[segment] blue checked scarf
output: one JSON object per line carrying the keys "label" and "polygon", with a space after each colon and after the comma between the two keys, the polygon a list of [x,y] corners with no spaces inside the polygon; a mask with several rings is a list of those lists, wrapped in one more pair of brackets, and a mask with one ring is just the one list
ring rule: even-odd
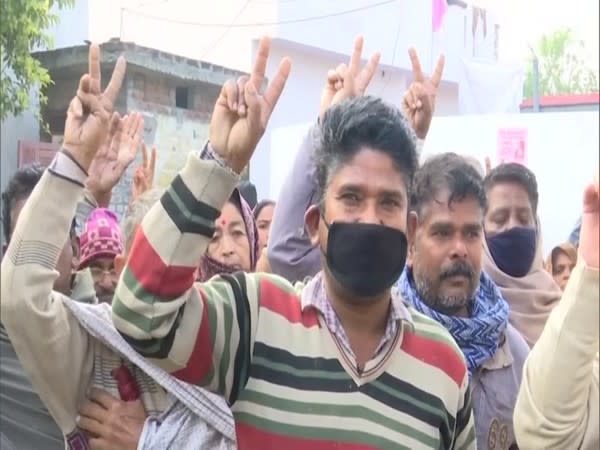
{"label": "blue checked scarf", "polygon": [[508,323],[509,307],[506,301],[502,297],[500,291],[489,277],[482,270],[480,278],[480,285],[475,294],[475,298],[471,309],[471,318],[447,316],[431,308],[424,303],[416,291],[410,270],[406,268],[398,281],[397,286],[403,298],[418,310],[444,326],[450,333],[455,340],[465,356],[470,377],[486,361],[492,358],[497,350]]}

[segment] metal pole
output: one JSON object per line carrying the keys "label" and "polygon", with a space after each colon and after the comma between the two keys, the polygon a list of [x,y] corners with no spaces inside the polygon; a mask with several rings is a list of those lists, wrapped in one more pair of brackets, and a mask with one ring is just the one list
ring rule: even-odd
{"label": "metal pole", "polygon": [[539,67],[539,61],[537,56],[535,52],[531,46],[528,46],[531,52],[533,57],[532,61],[533,93],[533,112],[540,112],[540,90]]}
{"label": "metal pole", "polygon": [[540,112],[540,94],[539,89],[540,85],[539,80],[539,65],[537,56],[534,53],[534,57],[532,62],[533,66],[532,74],[533,76],[533,112]]}

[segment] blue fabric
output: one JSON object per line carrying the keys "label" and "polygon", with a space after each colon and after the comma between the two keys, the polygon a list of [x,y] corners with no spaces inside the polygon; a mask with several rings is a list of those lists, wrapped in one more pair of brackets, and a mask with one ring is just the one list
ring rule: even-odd
{"label": "blue fabric", "polygon": [[528,227],[513,227],[509,229],[495,234],[486,234],[487,245],[490,253],[496,265],[503,273],[515,278],[521,278],[527,275],[531,269],[536,255],[538,238],[536,229]]}
{"label": "blue fabric", "polygon": [[418,310],[444,326],[450,333],[455,340],[465,356],[470,377],[486,361],[492,358],[497,350],[508,323],[509,307],[494,282],[482,270],[480,278],[480,285],[476,292],[469,318],[448,316],[429,307],[422,301],[415,288],[411,271],[407,266],[398,281],[398,287],[402,297]]}

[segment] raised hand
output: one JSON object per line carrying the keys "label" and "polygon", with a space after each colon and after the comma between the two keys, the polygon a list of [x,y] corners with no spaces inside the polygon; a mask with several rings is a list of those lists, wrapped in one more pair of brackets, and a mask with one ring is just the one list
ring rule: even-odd
{"label": "raised hand", "polygon": [[360,35],[355,41],[354,49],[348,65],[344,64],[340,64],[336,69],[329,70],[327,76],[327,81],[322,93],[320,104],[319,118],[322,118],[327,109],[345,99],[358,96],[363,95],[374,75],[380,60],[380,53],[377,52],[373,54],[365,66],[361,70],[363,44],[364,40]]}
{"label": "raised hand", "polygon": [[120,180],[128,166],[134,161],[142,138],[144,122],[141,114],[135,112],[121,119],[114,113],[111,126],[111,130],[88,169],[89,175],[86,186],[93,195],[100,206],[108,206],[112,190]]}
{"label": "raised hand", "polygon": [[244,79],[236,81],[228,81],[224,85],[214,108],[209,128],[209,139],[213,148],[228,164],[232,170],[241,173],[248,163],[260,139],[264,133],[269,119],[282,92],[291,69],[291,61],[287,57],[281,61],[277,72],[264,92],[260,93],[264,79],[270,48],[270,40],[266,37],[261,39],[254,68],[247,83]]}
{"label": "raised hand", "polygon": [[403,104],[403,110],[405,115],[409,120],[417,136],[424,140],[429,129],[435,107],[435,99],[442,77],[445,60],[443,54],[439,57],[436,68],[430,79],[426,79],[423,73],[418,56],[415,49],[411,47],[409,54],[411,60],[413,75],[413,81],[404,95]]}
{"label": "raised hand", "polygon": [[148,190],[152,188],[154,178],[157,152],[156,154],[156,148],[152,148],[151,157],[148,161],[148,153],[146,145],[142,143],[142,165],[137,168],[134,174],[132,182],[133,182],[132,189],[132,201]]}
{"label": "raised hand", "polygon": [[97,152],[105,141],[107,135],[115,101],[123,81],[126,68],[126,63],[124,57],[119,57],[116,64],[110,81],[104,92],[101,91],[100,66],[100,50],[98,44],[91,44],[89,51],[89,72],[81,77],[76,96],[72,100],[68,109],[64,135],[63,148],[71,153],[74,158],[85,170],[89,168]]}
{"label": "raised hand", "polygon": [[579,247],[579,253],[588,267],[596,269],[600,268],[600,190],[597,177],[595,182],[588,185],[584,191],[583,210],[581,225]]}

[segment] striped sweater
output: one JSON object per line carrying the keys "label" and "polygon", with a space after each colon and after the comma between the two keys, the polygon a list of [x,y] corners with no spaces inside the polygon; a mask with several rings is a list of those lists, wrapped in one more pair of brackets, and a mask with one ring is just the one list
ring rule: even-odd
{"label": "striped sweater", "polygon": [[159,202],[146,216],[135,238],[127,265],[117,287],[113,307],[113,323],[134,348],[151,361],[185,381],[204,386],[226,397],[233,407],[239,449],[375,449],[475,449],[475,439],[466,368],[462,354],[446,330],[432,320],[411,309],[412,323],[403,321],[393,340],[359,372],[355,360],[331,334],[315,308],[302,308],[302,295],[311,291],[300,283],[294,287],[280,277],[262,274],[222,275],[202,284],[194,284],[194,270],[213,233],[214,223],[237,181],[233,173],[215,161],[203,161],[192,154],[186,165]]}

